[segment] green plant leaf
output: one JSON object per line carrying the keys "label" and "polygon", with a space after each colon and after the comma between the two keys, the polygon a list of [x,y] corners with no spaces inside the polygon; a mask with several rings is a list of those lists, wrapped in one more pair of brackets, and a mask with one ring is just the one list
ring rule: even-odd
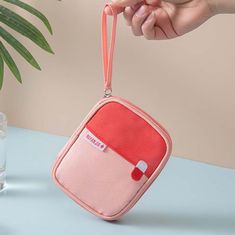
{"label": "green plant leaf", "polygon": [[22,83],[21,76],[17,66],[11,56],[6,48],[0,40],[0,53],[2,58],[5,62],[11,71],[19,82]]}
{"label": "green plant leaf", "polygon": [[0,91],[2,88],[3,82],[4,68],[4,62],[2,57],[0,54]]}
{"label": "green plant leaf", "polygon": [[39,65],[30,52],[16,39],[13,36],[0,26],[0,36],[7,42],[17,51],[21,54],[23,58],[24,58],[34,67],[40,70],[40,66]]}
{"label": "green plant leaf", "polygon": [[52,49],[51,48],[45,38],[42,34],[36,27],[19,15],[8,9],[0,5],[0,21],[16,31],[20,33],[30,39],[36,44],[43,49],[51,53],[53,53]]}
{"label": "green plant leaf", "polygon": [[33,7],[19,0],[3,0],[6,2],[16,5],[21,8],[22,8],[27,11],[39,18],[44,24],[47,28],[50,33],[53,34],[51,26],[47,18],[43,14]]}

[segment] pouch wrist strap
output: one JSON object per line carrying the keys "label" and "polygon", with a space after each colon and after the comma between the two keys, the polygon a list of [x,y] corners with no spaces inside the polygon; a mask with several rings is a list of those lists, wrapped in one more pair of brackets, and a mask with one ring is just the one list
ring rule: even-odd
{"label": "pouch wrist strap", "polygon": [[[113,58],[115,43],[116,33],[117,17],[117,13],[115,9],[109,4],[106,4],[103,10],[102,19],[102,56],[103,60],[104,78],[104,96],[107,97],[111,96],[112,90],[112,72]],[[105,7],[109,7],[112,13],[112,27],[110,44],[110,48],[108,50],[108,44],[107,25],[107,15],[105,12]]]}

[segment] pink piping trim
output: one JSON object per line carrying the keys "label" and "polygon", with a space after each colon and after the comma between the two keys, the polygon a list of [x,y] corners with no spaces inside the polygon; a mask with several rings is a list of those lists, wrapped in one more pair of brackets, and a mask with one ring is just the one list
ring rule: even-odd
{"label": "pink piping trim", "polygon": [[[89,211],[95,215],[103,219],[108,220],[115,220],[119,218],[132,208],[154,181],[160,173],[162,169],[163,169],[169,158],[172,150],[172,142],[170,137],[168,133],[161,127],[157,121],[156,121],[146,113],[141,110],[141,109],[122,98],[118,97],[111,97],[109,98],[104,98],[99,101],[92,109],[88,114],[81,124],[71,137],[68,142],[61,151],[58,155],[58,157],[54,165],[52,172],[52,176],[57,185],[68,195],[76,202]],[[127,205],[118,213],[109,217],[99,213],[87,205],[79,199],[69,191],[62,186],[56,177],[56,171],[59,165],[63,159],[66,155],[66,154],[74,143],[85,126],[86,124],[99,109],[104,105],[113,101],[122,104],[138,115],[146,121],[155,129],[161,134],[164,139],[166,143],[167,149],[166,153],[158,167],[151,176],[148,180],[140,189],[137,193]]]}

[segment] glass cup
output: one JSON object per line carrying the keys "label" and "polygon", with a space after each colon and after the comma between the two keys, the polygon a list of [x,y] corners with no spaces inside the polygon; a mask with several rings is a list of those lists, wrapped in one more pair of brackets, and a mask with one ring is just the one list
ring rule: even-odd
{"label": "glass cup", "polygon": [[5,188],[6,182],[6,172],[5,174],[6,168],[6,145],[7,127],[7,119],[5,114],[0,112],[0,191],[1,191]]}

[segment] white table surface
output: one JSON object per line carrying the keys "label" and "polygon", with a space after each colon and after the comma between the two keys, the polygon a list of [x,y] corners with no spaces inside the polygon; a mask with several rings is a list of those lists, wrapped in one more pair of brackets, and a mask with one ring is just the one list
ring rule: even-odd
{"label": "white table surface", "polygon": [[150,189],[133,209],[118,222],[105,222],[88,213],[62,193],[53,183],[50,176],[51,166],[57,153],[65,143],[68,138],[29,130],[14,128],[9,129],[8,146],[8,187],[0,196],[0,235],[88,235],[101,235],[130,234],[178,235],[190,234],[207,235],[215,235],[220,234],[235,235],[235,170],[218,167],[174,157],[170,159],[166,167]]}

